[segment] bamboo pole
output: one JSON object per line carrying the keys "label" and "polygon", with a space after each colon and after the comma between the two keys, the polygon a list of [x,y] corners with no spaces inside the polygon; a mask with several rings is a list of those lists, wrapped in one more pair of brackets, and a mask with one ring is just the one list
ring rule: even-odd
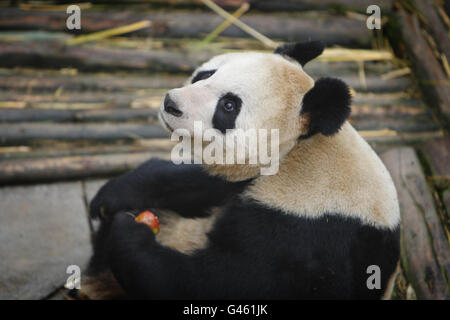
{"label": "bamboo pole", "polygon": [[391,52],[384,50],[372,50],[360,49],[338,48],[329,48],[325,49],[322,55],[318,57],[318,60],[325,61],[373,61],[391,60],[395,59]]}
{"label": "bamboo pole", "polygon": [[219,15],[226,19],[230,21],[242,30],[250,35],[256,39],[257,39],[270,48],[277,48],[278,44],[249,26],[244,23],[227,12],[210,0],[202,0],[203,3]]}
{"label": "bamboo pole", "polygon": [[[221,23],[218,27],[205,37],[205,38],[200,44],[202,45],[210,42],[216,38],[218,36],[227,28],[232,24],[232,22],[228,17],[226,20]],[[237,19],[241,16],[246,12],[247,12],[250,7],[250,5],[246,2],[244,2],[232,15],[233,17]]]}
{"label": "bamboo pole", "polygon": [[102,31],[93,33],[86,35],[82,35],[66,41],[66,45],[70,46],[88,42],[95,41],[103,39],[110,37],[124,34],[143,29],[151,26],[151,21],[141,21],[132,24]]}

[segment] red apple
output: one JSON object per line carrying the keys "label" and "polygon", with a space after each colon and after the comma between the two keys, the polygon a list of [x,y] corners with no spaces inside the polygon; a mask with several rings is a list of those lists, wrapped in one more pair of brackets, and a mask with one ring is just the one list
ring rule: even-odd
{"label": "red apple", "polygon": [[149,227],[153,232],[156,235],[159,231],[160,228],[158,219],[156,215],[149,211],[142,211],[135,219],[135,221],[139,223],[143,223]]}

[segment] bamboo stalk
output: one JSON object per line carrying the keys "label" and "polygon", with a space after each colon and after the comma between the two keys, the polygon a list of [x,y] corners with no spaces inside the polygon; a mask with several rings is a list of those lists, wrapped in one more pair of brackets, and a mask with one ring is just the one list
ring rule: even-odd
{"label": "bamboo stalk", "polygon": [[[443,21],[446,25],[449,30],[450,28],[450,20],[448,16],[442,7],[443,6],[437,5],[437,10]],[[449,34],[450,36],[450,32],[448,32]]]}
{"label": "bamboo stalk", "polygon": [[[199,44],[205,44],[210,42],[213,40],[232,24],[232,22],[228,17],[226,20],[221,23],[218,27],[205,37],[205,39]],[[246,2],[244,2],[232,15],[233,17],[237,19],[241,16],[246,12],[247,12],[250,7],[250,5]]]}
{"label": "bamboo stalk", "polygon": [[381,78],[384,80],[392,79],[406,75],[411,73],[411,72],[410,68],[404,68],[400,69],[397,69],[381,75]]}
{"label": "bamboo stalk", "polygon": [[27,103],[23,101],[0,101],[0,109],[7,108],[22,109],[26,107],[27,107]]}
{"label": "bamboo stalk", "polygon": [[3,153],[15,153],[19,152],[21,153],[26,152],[30,152],[31,150],[32,149],[28,146],[12,146],[8,147],[0,147],[0,154]]}
{"label": "bamboo stalk", "polygon": [[398,135],[397,131],[388,129],[383,129],[381,130],[362,130],[358,131],[361,136],[365,138],[371,137],[388,136],[396,136]]}
{"label": "bamboo stalk", "polygon": [[338,48],[328,48],[324,50],[322,55],[318,57],[318,60],[325,61],[374,61],[389,60],[393,60],[394,57],[390,51],[384,50],[372,50],[360,49]]}
{"label": "bamboo stalk", "polygon": [[50,102],[32,103],[31,106],[34,109],[43,109],[66,110],[82,110],[105,109],[111,107],[111,103],[107,102],[95,102],[91,103],[87,102],[72,102],[68,103],[64,102]]}
{"label": "bamboo stalk", "polygon": [[275,48],[279,45],[270,39],[249,26],[244,23],[227,12],[210,0],[200,0],[208,7],[219,15],[226,19],[230,21],[242,30],[263,43],[270,48]]}
{"label": "bamboo stalk", "polygon": [[123,34],[128,33],[149,27],[151,26],[151,21],[141,21],[132,24],[103,31],[93,33],[86,35],[82,35],[66,41],[66,45],[70,46],[88,42],[95,41],[106,38]]}
{"label": "bamboo stalk", "polygon": [[[357,131],[364,134],[362,135],[366,141],[372,144],[385,143],[385,144],[400,145],[410,144],[417,143],[421,143],[437,138],[443,137],[444,133],[441,131],[424,132],[410,133],[399,133],[396,135],[394,135],[388,131],[384,131],[386,129],[379,131],[378,130],[372,131],[365,131],[370,133],[365,135],[364,131]],[[388,134],[383,134],[385,132]]]}
{"label": "bamboo stalk", "polygon": [[450,67],[447,59],[445,55],[443,54],[440,55],[443,66],[448,78],[450,78]]}
{"label": "bamboo stalk", "polygon": [[360,78],[361,86],[365,89],[367,89],[367,85],[365,72],[364,67],[364,62],[362,61],[358,61],[358,65],[359,69],[358,73]]}

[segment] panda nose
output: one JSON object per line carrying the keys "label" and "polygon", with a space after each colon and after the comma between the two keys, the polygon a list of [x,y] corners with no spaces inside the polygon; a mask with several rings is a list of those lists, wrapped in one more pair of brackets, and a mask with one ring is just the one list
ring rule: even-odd
{"label": "panda nose", "polygon": [[164,111],[176,117],[180,117],[183,114],[181,110],[178,109],[176,103],[171,99],[169,94],[166,94],[164,101]]}

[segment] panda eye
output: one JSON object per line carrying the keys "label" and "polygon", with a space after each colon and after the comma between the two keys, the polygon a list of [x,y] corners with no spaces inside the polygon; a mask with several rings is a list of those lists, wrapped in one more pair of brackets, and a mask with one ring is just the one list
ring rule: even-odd
{"label": "panda eye", "polygon": [[242,104],[242,100],[236,95],[230,92],[227,93],[221,97],[218,103],[217,107],[222,113],[223,114],[233,115],[234,114],[238,114],[240,110]]}
{"label": "panda eye", "polygon": [[212,76],[216,71],[217,70],[209,70],[207,71],[202,71],[196,74],[192,80],[191,82],[192,84],[199,81],[204,80]]}
{"label": "panda eye", "polygon": [[230,112],[234,111],[235,107],[235,103],[233,102],[234,101],[228,100],[223,104],[223,108],[226,112]]}

